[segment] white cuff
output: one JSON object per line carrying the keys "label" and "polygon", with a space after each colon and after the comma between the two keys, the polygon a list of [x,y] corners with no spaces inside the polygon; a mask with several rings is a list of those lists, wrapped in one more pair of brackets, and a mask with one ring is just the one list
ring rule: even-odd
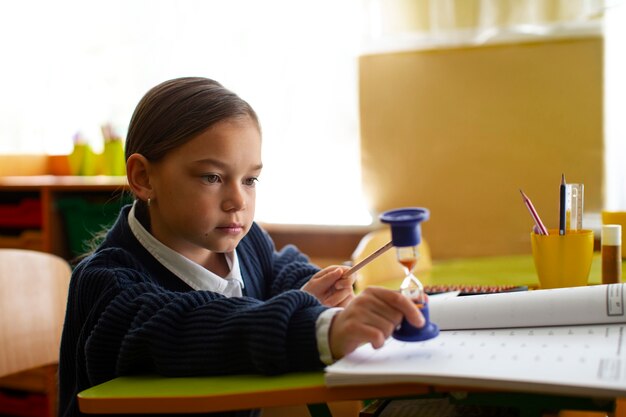
{"label": "white cuff", "polygon": [[320,359],[324,364],[329,365],[335,361],[332,357],[329,340],[329,332],[333,317],[338,313],[344,309],[339,307],[335,307],[333,308],[329,308],[319,315],[316,321],[316,333],[317,345],[320,356]]}

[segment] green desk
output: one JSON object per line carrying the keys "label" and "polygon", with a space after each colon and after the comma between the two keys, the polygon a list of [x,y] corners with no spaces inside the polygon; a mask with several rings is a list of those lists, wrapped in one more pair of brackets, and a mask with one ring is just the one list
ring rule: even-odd
{"label": "green desk", "polygon": [[232,376],[177,378],[165,378],[153,375],[145,376],[121,377],[81,392],[78,397],[80,410],[86,413],[194,413],[308,404],[315,408],[319,406],[317,414],[325,415],[324,406],[326,402],[407,395],[417,395],[430,393],[432,388],[421,384],[397,384],[375,387],[361,387],[329,388],[325,387],[323,371],[307,373],[295,373],[277,376],[244,375]]}
{"label": "green desk", "polygon": [[[418,274],[418,278],[426,285],[522,285],[532,289],[538,288],[539,284],[533,260],[531,255],[509,255],[511,256],[488,257],[482,257],[466,259],[455,259],[435,261],[430,271]],[[589,277],[589,285],[601,284],[601,260],[600,253],[595,253],[593,259]],[[375,284],[394,289],[398,289],[402,279]],[[623,261],[623,267],[626,271],[626,261]]]}
{"label": "green desk", "polygon": [[499,405],[519,408],[522,416],[540,417],[546,410],[572,409],[611,412],[615,409],[615,398],[589,398],[487,390],[413,383],[373,385],[369,386],[328,388],[324,384],[324,376],[321,372],[297,373],[271,377],[251,375],[212,377],[164,378],[156,375],[121,377],[81,392],[78,397],[80,410],[85,413],[129,413],[133,414],[164,413],[199,413],[306,404],[314,417],[331,417],[327,403],[336,401],[361,400],[387,398],[438,398],[449,396],[453,402],[469,405]]}
{"label": "green desk", "polygon": [[[152,375],[146,376],[120,377],[81,392],[78,397],[79,408],[86,413],[194,413],[307,404],[315,416],[330,416],[326,402],[379,398],[457,394],[462,393],[465,401],[481,401],[484,405],[486,397],[493,404],[519,404],[524,409],[523,416],[540,415],[542,410],[574,409],[612,411],[615,405],[615,399],[596,399],[577,397],[565,397],[515,392],[498,392],[414,383],[406,384],[392,384],[352,387],[329,388],[324,385],[323,371],[310,373],[297,373],[272,377],[253,375],[183,378],[165,378]],[[427,284],[506,285],[526,285],[533,289],[538,284],[532,259],[529,255],[492,258],[479,258],[467,260],[452,260],[436,262],[428,275],[422,278]],[[600,259],[598,254],[594,259],[590,276],[590,284],[600,283]]]}

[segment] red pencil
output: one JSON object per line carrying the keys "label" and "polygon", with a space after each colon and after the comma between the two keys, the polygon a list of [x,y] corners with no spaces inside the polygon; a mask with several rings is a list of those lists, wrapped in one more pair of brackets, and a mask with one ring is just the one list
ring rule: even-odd
{"label": "red pencil", "polygon": [[546,228],[542,222],[532,203],[529,198],[525,195],[520,188],[520,192],[523,198],[523,200],[533,219],[541,235],[547,235],[549,234]]}

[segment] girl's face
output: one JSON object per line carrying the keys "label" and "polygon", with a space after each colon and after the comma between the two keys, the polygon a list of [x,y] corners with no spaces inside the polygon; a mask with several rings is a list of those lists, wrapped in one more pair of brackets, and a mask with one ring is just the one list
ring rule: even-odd
{"label": "girl's face", "polygon": [[212,253],[221,253],[233,251],[239,242],[250,229],[255,213],[256,182],[262,168],[260,132],[254,122],[248,118],[227,119],[216,124],[179,147],[170,151],[161,161],[149,164],[148,173],[152,190],[150,210],[151,230],[154,236],[167,246],[202,265]]}

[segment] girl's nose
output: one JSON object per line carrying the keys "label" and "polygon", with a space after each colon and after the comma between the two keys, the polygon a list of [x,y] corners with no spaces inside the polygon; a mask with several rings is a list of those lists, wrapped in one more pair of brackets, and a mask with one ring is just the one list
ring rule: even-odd
{"label": "girl's nose", "polygon": [[237,185],[232,185],[234,186],[229,187],[224,200],[223,199],[222,207],[224,211],[238,211],[242,210],[246,208],[246,198],[241,186]]}

